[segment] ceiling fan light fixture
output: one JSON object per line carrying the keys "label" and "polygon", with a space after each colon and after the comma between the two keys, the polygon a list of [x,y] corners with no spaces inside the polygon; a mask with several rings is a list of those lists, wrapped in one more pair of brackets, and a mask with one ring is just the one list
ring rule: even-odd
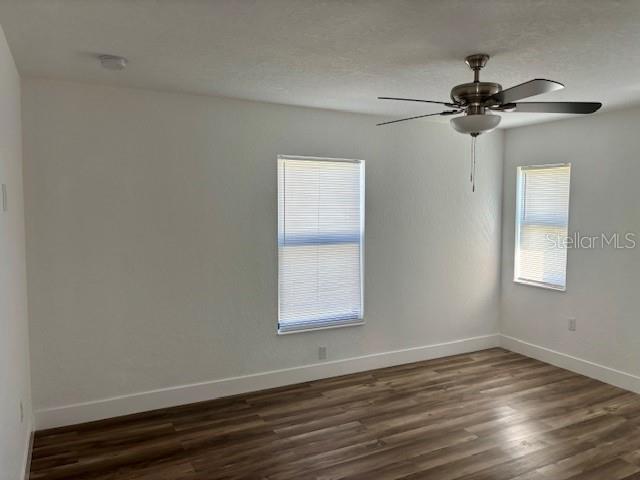
{"label": "ceiling fan light fixture", "polygon": [[466,134],[477,135],[491,131],[495,129],[499,124],[502,118],[498,115],[486,114],[479,114],[475,115],[468,115],[452,118],[450,122],[453,128],[460,133]]}

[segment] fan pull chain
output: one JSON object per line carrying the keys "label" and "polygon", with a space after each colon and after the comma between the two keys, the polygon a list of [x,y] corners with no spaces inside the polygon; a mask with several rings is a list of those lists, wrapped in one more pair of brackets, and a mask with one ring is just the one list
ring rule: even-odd
{"label": "fan pull chain", "polygon": [[476,170],[476,135],[472,136],[471,151],[472,149],[471,156],[471,169],[470,180],[472,184],[472,192],[475,192]]}
{"label": "fan pull chain", "polygon": [[473,170],[475,151],[475,137],[472,137],[471,147],[470,166],[470,182],[473,183],[473,176],[474,170]]}

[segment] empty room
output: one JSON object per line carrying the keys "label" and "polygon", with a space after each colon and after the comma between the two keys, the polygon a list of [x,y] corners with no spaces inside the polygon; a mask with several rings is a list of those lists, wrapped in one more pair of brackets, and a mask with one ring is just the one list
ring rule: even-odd
{"label": "empty room", "polygon": [[0,0],[0,480],[640,480],[640,0]]}

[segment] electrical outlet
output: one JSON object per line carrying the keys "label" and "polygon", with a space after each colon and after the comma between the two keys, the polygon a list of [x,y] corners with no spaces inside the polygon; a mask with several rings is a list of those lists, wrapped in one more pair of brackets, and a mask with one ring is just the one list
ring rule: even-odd
{"label": "electrical outlet", "polygon": [[569,318],[568,319],[568,330],[571,331],[576,331],[576,318],[571,317]]}
{"label": "electrical outlet", "polygon": [[327,347],[325,346],[320,346],[318,350],[318,358],[321,360],[326,360],[327,358]]}
{"label": "electrical outlet", "polygon": [[20,422],[23,423],[24,419],[24,412],[23,403],[24,402],[20,401]]}

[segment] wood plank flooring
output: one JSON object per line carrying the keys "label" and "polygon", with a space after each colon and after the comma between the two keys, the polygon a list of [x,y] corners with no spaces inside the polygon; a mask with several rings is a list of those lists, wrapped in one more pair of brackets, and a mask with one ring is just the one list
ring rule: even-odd
{"label": "wood plank flooring", "polygon": [[489,350],[367,372],[97,422],[37,432],[34,445],[31,480],[68,479],[115,480],[313,479],[386,480],[396,479],[479,480],[640,480],[640,396],[502,349]]}

